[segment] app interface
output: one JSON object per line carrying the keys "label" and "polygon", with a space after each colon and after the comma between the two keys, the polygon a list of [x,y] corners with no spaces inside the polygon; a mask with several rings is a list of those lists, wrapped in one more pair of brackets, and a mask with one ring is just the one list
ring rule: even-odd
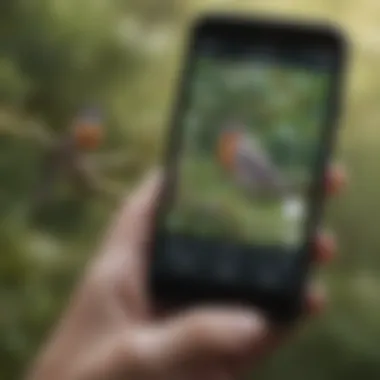
{"label": "app interface", "polygon": [[203,239],[226,240],[244,244],[266,246],[280,245],[294,248],[300,245],[303,235],[308,194],[326,120],[330,76],[328,65],[299,62],[291,59],[271,58],[270,54],[253,54],[243,57],[222,57],[206,51],[198,55],[191,74],[188,98],[182,119],[183,125],[177,125],[183,132],[179,161],[175,196],[166,219],[166,229],[172,234],[182,234]]}

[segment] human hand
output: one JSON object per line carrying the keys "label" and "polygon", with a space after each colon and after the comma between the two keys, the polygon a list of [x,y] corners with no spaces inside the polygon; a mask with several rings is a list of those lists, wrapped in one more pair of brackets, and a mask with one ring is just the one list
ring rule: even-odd
{"label": "human hand", "polygon": [[[147,288],[147,268],[149,261],[147,245],[149,240],[152,217],[161,183],[160,174],[150,177],[125,203],[111,228],[99,253],[90,264],[78,289],[73,296],[67,311],[35,365],[29,377],[30,380],[117,380],[121,379],[140,380],[161,379],[186,380],[190,379],[224,380],[233,379],[272,352],[277,346],[285,341],[291,331],[276,331],[257,310],[238,309],[226,306],[203,308],[196,308],[190,311],[168,315],[158,313],[150,299]],[[326,264],[332,259],[335,251],[334,241],[329,235],[321,234],[316,238],[315,263]],[[339,168],[331,170],[326,182],[329,195],[336,195],[345,184],[344,173]],[[320,293],[312,290],[305,297],[305,315],[311,316],[319,312],[324,304]]]}

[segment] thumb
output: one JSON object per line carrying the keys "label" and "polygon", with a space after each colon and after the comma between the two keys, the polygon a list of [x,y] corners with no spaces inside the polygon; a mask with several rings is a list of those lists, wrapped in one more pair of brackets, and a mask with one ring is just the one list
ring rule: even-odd
{"label": "thumb", "polygon": [[108,240],[109,245],[118,246],[133,245],[133,248],[140,248],[140,245],[143,244],[149,235],[152,219],[157,205],[163,182],[163,175],[160,170],[156,170],[149,173],[146,178],[134,192],[128,196],[116,218],[115,223],[112,225]]}
{"label": "thumb", "polygon": [[[266,334],[266,325],[262,317],[253,312],[233,310],[200,310],[191,312],[170,320],[159,326],[151,329],[144,329],[140,333],[134,334],[134,341],[132,345],[135,358],[139,358],[138,365],[145,374],[160,375],[166,375],[184,367],[184,365],[196,366],[202,363],[208,362],[212,363],[215,359],[243,355],[260,343]],[[125,359],[124,363],[129,362]]]}

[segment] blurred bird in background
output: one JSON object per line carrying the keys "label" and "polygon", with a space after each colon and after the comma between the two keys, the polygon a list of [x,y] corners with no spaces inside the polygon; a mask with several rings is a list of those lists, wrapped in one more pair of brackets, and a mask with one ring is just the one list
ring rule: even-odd
{"label": "blurred bird in background", "polygon": [[88,108],[79,113],[74,120],[71,127],[71,135],[74,142],[77,148],[87,151],[97,149],[101,144],[103,140],[104,136],[104,123],[103,116],[100,110],[96,108]]}
{"label": "blurred bird in background", "polygon": [[49,213],[54,214],[54,210],[64,209],[66,205],[84,204],[87,199],[101,199],[107,202],[116,202],[126,193],[125,173],[136,173],[138,167],[139,157],[126,151],[125,146],[107,148],[105,142],[108,128],[105,111],[100,107],[94,107],[82,107],[69,118],[63,126],[64,130],[54,128],[43,120],[31,118],[25,120],[23,116],[10,114],[5,112],[0,114],[0,137],[6,136],[16,140],[24,141],[34,147],[35,152],[38,152],[35,175],[30,178],[31,184],[26,184],[30,192],[28,206],[24,209],[28,215],[27,219],[34,223],[43,223],[44,227],[49,226]]}
{"label": "blurred bird in background", "polygon": [[282,214],[285,220],[293,223],[299,220],[303,214],[303,203],[299,196],[295,190],[296,186],[287,178],[285,178],[281,171],[272,160],[259,138],[250,130],[245,125],[235,122],[227,124],[222,130],[219,136],[217,146],[217,158],[223,169],[234,183],[252,199],[275,198],[281,201],[282,207]]}
{"label": "blurred bird in background", "polygon": [[92,173],[86,165],[84,158],[84,153],[98,149],[101,145],[104,138],[104,132],[103,117],[99,109],[93,108],[86,108],[74,117],[72,122],[69,126],[67,135],[57,139],[52,145],[44,161],[41,181],[36,193],[34,205],[37,211],[45,204],[49,202],[54,193],[53,188],[60,176],[66,177],[76,190],[80,193],[84,194],[93,191],[96,187]]}

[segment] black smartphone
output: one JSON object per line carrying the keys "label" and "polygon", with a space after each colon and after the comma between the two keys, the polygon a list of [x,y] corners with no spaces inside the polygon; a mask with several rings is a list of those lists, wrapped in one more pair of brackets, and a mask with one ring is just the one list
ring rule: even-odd
{"label": "black smartphone", "polygon": [[346,44],[340,32],[332,26],[245,18],[237,16],[213,15],[198,20],[193,27],[189,50],[175,114],[170,130],[165,165],[166,174],[164,187],[155,217],[152,247],[151,288],[155,299],[179,306],[213,302],[242,303],[260,308],[270,317],[278,321],[291,321],[300,313],[305,284],[313,250],[312,239],[320,221],[325,191],[324,182],[326,166],[330,159],[339,113]]}

